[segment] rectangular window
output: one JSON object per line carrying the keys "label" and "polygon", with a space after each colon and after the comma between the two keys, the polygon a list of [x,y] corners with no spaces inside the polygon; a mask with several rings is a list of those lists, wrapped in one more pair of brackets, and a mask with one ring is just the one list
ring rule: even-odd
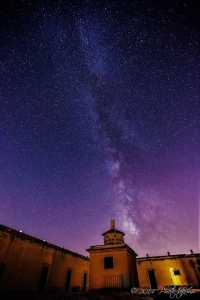
{"label": "rectangular window", "polygon": [[113,268],[113,257],[104,257],[104,268],[106,269]]}

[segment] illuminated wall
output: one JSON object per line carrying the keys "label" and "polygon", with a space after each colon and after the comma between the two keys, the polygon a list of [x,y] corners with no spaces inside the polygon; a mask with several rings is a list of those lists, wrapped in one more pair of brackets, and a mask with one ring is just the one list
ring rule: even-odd
{"label": "illuminated wall", "polygon": [[79,286],[85,289],[89,289],[89,259],[86,257],[73,252],[51,244],[7,227],[0,225],[0,291],[12,291],[23,290],[32,292],[50,290],[55,290],[70,291],[73,286]]}
{"label": "illuminated wall", "polygon": [[199,254],[194,254],[192,253],[187,255],[183,254],[179,255],[172,255],[152,257],[137,258],[137,267],[140,287],[151,288],[155,288],[159,286],[165,287],[169,285],[177,286],[182,285],[192,284],[194,288],[198,288],[200,285],[200,278],[199,257],[198,259]]}

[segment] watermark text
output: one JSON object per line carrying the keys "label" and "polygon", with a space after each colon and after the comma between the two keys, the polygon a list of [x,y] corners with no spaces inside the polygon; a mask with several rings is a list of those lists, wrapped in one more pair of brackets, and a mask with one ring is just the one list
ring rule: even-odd
{"label": "watermark text", "polygon": [[144,288],[138,289],[134,287],[131,288],[131,293],[133,294],[137,294],[150,295],[155,293],[159,295],[160,294],[165,294],[169,295],[171,299],[175,298],[178,299],[182,297],[183,295],[194,294],[198,291],[192,288],[194,287],[190,284],[183,286],[176,286],[170,285],[166,287],[160,286],[156,289]]}

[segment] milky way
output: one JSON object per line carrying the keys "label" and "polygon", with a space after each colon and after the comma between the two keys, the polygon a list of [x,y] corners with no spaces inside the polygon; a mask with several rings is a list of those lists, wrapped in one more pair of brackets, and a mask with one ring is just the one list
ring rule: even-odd
{"label": "milky way", "polygon": [[152,255],[186,253],[191,249],[199,252],[198,159],[199,151],[198,112],[199,90],[197,5],[190,1],[80,1],[72,2],[60,0],[54,3],[49,1],[8,1],[1,5],[2,34],[1,57],[1,178],[0,223],[66,248],[86,254],[85,249],[91,245],[102,243],[101,233],[109,228],[109,220],[114,217],[118,229],[126,232],[125,241],[141,256],[147,254]]}

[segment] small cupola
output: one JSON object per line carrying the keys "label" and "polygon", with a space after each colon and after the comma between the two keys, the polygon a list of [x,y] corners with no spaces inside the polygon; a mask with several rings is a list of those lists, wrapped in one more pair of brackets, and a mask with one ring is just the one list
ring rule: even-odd
{"label": "small cupola", "polygon": [[113,220],[110,220],[110,230],[109,230],[102,234],[104,238],[104,245],[116,244],[120,244],[124,243],[124,238],[123,238],[125,234],[121,231],[117,230],[115,227],[115,220],[111,219]]}

